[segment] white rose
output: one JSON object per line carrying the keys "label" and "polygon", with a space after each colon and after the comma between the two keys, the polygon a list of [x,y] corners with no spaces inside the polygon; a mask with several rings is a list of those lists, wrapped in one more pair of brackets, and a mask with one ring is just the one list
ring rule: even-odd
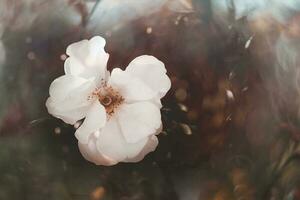
{"label": "white rose", "polygon": [[111,165],[121,162],[137,162],[144,158],[144,156],[155,149],[158,143],[156,135],[161,131],[162,124],[160,110],[161,107],[160,100],[167,92],[171,86],[170,78],[166,75],[166,70],[164,64],[153,56],[144,55],[136,58],[129,64],[125,71],[118,68],[113,69],[110,75],[106,67],[109,56],[104,49],[105,41],[101,36],[96,36],[89,40],[85,40],[69,45],[66,52],[69,57],[65,62],[65,75],[54,80],[51,85],[49,91],[50,96],[46,103],[49,113],[67,123],[72,124],[84,118],[82,125],[76,130],[75,135],[78,140],[79,148],[83,156],[88,160],[99,165]]}

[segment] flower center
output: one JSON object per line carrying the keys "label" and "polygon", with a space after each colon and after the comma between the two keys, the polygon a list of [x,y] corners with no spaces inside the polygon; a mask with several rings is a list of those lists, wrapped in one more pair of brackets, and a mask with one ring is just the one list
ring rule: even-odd
{"label": "flower center", "polygon": [[106,111],[109,116],[113,115],[118,107],[123,103],[124,99],[117,90],[116,90],[110,86],[107,86],[105,85],[100,88],[95,90],[92,95],[92,96],[97,98],[100,103],[105,107]]}
{"label": "flower center", "polygon": [[99,99],[101,103],[105,106],[109,106],[112,102],[112,98],[108,96],[106,96],[102,99]]}

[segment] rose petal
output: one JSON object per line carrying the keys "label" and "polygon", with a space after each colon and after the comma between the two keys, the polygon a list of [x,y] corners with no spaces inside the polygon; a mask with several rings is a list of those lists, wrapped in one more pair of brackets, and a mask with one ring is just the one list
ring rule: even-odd
{"label": "rose petal", "polygon": [[84,121],[80,127],[76,130],[75,135],[79,142],[85,144],[87,143],[90,135],[94,132],[98,130],[104,126],[106,122],[106,111],[104,107],[97,101],[95,101],[90,108],[88,112]]}
{"label": "rose petal", "polygon": [[161,123],[160,127],[158,128],[154,134],[154,135],[158,135],[162,132],[163,128],[163,124]]}
{"label": "rose petal", "polygon": [[50,98],[48,98],[46,102],[46,106],[48,110],[49,113],[57,118],[61,119],[62,120],[66,123],[74,125],[72,124],[74,124],[79,120],[85,117],[86,114],[88,110],[89,106],[75,107],[77,108],[65,110],[64,106],[66,103],[67,102],[61,103],[63,102],[56,102],[54,101]]}
{"label": "rose petal", "polygon": [[153,152],[156,148],[158,144],[158,140],[156,136],[152,135],[151,137],[150,135],[146,144],[140,153],[135,157],[131,158],[127,158],[127,159],[123,161],[125,162],[138,162],[144,159],[144,158],[148,153]]}
{"label": "rose petal", "polygon": [[95,87],[93,81],[88,80],[73,76],[65,75],[54,80],[50,87],[49,91],[50,95],[46,103],[47,108],[49,113],[54,116],[61,119],[66,123],[73,124],[77,121],[85,117],[88,108],[91,103],[88,99],[88,95],[92,92]]}
{"label": "rose petal", "polygon": [[68,46],[66,50],[66,54],[70,56],[71,57],[76,57],[80,60],[84,60],[87,56],[89,52],[88,53],[89,40],[85,39],[86,40],[83,40],[73,43]]}
{"label": "rose petal", "polygon": [[125,99],[125,102],[132,102],[144,100],[149,100],[155,98],[155,93],[146,85],[143,82],[136,78],[132,76],[128,73],[118,68],[115,68],[112,72],[108,84],[114,88],[118,88],[117,89]]}
{"label": "rose petal", "polygon": [[92,134],[87,144],[85,144],[78,142],[79,149],[81,153],[85,159],[96,164],[97,165],[102,165],[109,166],[114,165],[118,163],[117,161],[113,160],[99,152],[96,145],[97,138],[96,138],[95,134]]}
{"label": "rose petal", "polygon": [[149,87],[158,94],[158,95],[161,99],[167,93],[171,86],[171,82],[169,78],[166,74],[166,70],[164,64],[156,58],[152,56],[147,55],[143,55],[138,57],[131,61],[127,68],[126,67],[126,72],[128,72],[137,77],[145,83]]}
{"label": "rose petal", "polygon": [[153,99],[152,98],[151,102],[156,105],[159,109],[162,108],[162,104],[160,98],[157,97]]}
{"label": "rose petal", "polygon": [[73,93],[75,89],[90,81],[82,78],[69,75],[64,75],[54,80],[51,84],[49,89],[49,93],[52,98],[58,101],[65,99],[72,91]]}
{"label": "rose petal", "polygon": [[161,125],[161,116],[159,108],[152,103],[148,102],[137,102],[139,103],[127,104],[122,105],[122,106],[118,112],[118,121],[120,125],[123,134],[127,142],[131,143],[135,143],[142,139],[146,138],[150,135],[154,134]]}
{"label": "rose petal", "polygon": [[78,76],[82,73],[84,72],[85,68],[84,66],[79,60],[72,57],[70,57],[66,59],[64,65],[64,70],[66,75],[69,75]]}
{"label": "rose petal", "polygon": [[99,83],[102,79],[106,79],[106,74],[107,70],[106,67],[109,56],[104,50],[105,44],[105,39],[99,36],[95,36],[89,40],[83,40],[72,44],[67,47],[66,53],[70,56],[65,62],[65,74],[71,74],[75,76],[80,76],[85,78],[89,78],[94,77],[96,82]]}
{"label": "rose petal", "polygon": [[99,138],[97,141],[97,145],[98,151],[106,155],[114,160],[121,161],[127,159],[136,157],[142,150],[146,144],[147,142],[147,138],[145,138],[141,140],[136,143],[127,143],[124,137],[121,132],[119,125],[116,119],[115,118],[111,118],[107,123],[105,127],[100,131]]}

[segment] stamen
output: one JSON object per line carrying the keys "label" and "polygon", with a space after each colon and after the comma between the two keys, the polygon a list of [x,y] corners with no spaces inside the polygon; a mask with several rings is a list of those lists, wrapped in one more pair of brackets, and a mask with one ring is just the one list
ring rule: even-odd
{"label": "stamen", "polygon": [[112,103],[112,99],[109,97],[108,96],[104,97],[101,101],[101,102],[104,106],[108,106]]}
{"label": "stamen", "polygon": [[108,86],[105,84],[103,84],[101,88],[97,88],[88,98],[89,99],[97,98],[100,103],[104,106],[108,115],[111,116],[114,112],[115,114],[116,109],[123,103],[124,99],[119,93],[119,92],[114,89],[110,86]]}

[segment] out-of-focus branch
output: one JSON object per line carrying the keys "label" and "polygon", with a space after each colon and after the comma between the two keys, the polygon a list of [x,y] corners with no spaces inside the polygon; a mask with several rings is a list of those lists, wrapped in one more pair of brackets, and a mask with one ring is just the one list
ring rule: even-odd
{"label": "out-of-focus branch", "polygon": [[97,8],[99,4],[101,1],[102,0],[96,0],[96,1],[93,7],[92,8],[92,9],[86,18],[83,22],[84,29],[86,27],[93,14]]}

